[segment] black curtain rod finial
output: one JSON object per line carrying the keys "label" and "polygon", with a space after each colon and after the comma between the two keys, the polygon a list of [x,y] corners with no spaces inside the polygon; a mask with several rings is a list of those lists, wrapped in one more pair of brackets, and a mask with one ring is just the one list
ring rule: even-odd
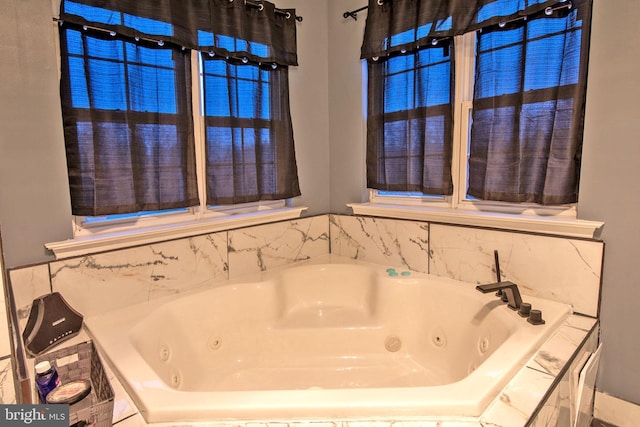
{"label": "black curtain rod finial", "polygon": [[343,13],[343,18],[347,18],[350,17],[357,21],[357,13],[353,12],[351,12],[347,11]]}
{"label": "black curtain rod finial", "polygon": [[365,6],[358,9],[351,11],[347,11],[343,13],[343,18],[345,19],[350,17],[357,21],[357,16],[358,12],[368,9],[368,6]]}

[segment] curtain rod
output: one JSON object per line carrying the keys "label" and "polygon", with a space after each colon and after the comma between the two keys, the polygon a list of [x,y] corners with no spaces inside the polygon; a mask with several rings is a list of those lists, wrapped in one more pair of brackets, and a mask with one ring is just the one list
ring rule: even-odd
{"label": "curtain rod", "polygon": [[[554,7],[549,7],[545,8],[545,14],[550,15],[556,10],[564,8],[572,9],[572,2],[570,1],[566,2],[566,0],[558,0],[564,4]],[[347,11],[343,13],[343,19],[350,17],[357,21],[357,14],[362,11],[368,9],[368,6],[365,6],[358,9],[351,11]],[[526,17],[519,17],[506,22],[511,22],[516,21],[522,19],[526,19]],[[378,5],[383,5],[386,0],[377,0]],[[503,26],[507,23],[502,21],[500,26]]]}
{"label": "curtain rod", "polygon": [[[556,7],[549,6],[544,9],[544,14],[548,16],[552,15],[554,11],[566,8],[571,10],[572,6],[572,1],[560,0],[561,4],[554,6]],[[507,21],[502,21],[497,24],[501,28],[505,27],[507,24],[521,20],[527,21],[528,17],[526,16],[520,16]]]}
{"label": "curtain rod", "polygon": [[358,9],[351,11],[347,11],[343,13],[343,18],[345,18],[345,19],[349,17],[354,18],[352,19],[357,20],[357,13],[364,10],[368,9],[368,6],[365,6]]}
{"label": "curtain rod", "polygon": [[[349,17],[354,18],[352,19],[357,20],[357,14],[362,11],[368,9],[368,5],[352,11],[347,11],[343,13],[343,18],[345,18],[345,19]],[[379,5],[383,5],[387,0],[377,0],[377,4]]]}
{"label": "curtain rod", "polygon": [[[265,6],[261,3],[257,1],[251,0],[244,0],[244,5],[252,7],[260,9],[258,10],[263,10]],[[275,8],[275,13],[284,16],[288,19],[291,17],[291,13],[289,11],[282,9]],[[302,16],[295,16],[296,21],[300,22],[304,21]]]}
{"label": "curtain rod", "polygon": [[[103,28],[87,25],[82,25],[82,29],[86,31],[86,30],[90,29],[92,30],[110,34],[110,35],[114,37],[118,34],[115,31]],[[155,39],[147,38],[136,36],[135,39],[137,41],[141,40],[157,44],[164,47],[165,41],[161,39]],[[61,26],[65,23],[63,20],[59,18],[53,17],[53,21],[56,22]],[[183,51],[186,47],[182,47]]]}

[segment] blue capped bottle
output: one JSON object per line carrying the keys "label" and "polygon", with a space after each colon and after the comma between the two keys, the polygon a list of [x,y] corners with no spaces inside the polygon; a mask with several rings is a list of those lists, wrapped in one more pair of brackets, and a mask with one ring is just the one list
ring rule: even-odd
{"label": "blue capped bottle", "polygon": [[43,361],[35,365],[36,376],[35,380],[37,385],[40,397],[42,402],[46,402],[46,396],[61,383],[55,366],[48,361]]}

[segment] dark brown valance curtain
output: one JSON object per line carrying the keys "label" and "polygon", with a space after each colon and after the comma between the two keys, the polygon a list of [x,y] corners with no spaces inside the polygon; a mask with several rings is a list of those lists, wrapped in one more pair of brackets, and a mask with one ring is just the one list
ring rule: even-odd
{"label": "dark brown valance curtain", "polygon": [[551,6],[558,4],[558,0],[431,0],[369,0],[368,13],[361,53],[362,60],[387,56],[395,53],[408,52],[427,46],[435,39],[450,37],[477,30],[521,17],[533,15]]}
{"label": "dark brown valance curtain", "polygon": [[[148,38],[173,44],[179,47],[215,53],[222,56],[246,57],[256,62],[275,63],[282,65],[297,65],[296,18],[295,9],[277,9],[274,4],[267,1],[215,0],[63,0],[60,15],[61,21],[82,25],[94,26],[113,31],[124,36],[130,37]],[[88,19],[83,13],[83,5],[114,11],[114,13],[97,13],[92,15],[95,19]],[[231,47],[229,39],[238,39],[251,42]]]}

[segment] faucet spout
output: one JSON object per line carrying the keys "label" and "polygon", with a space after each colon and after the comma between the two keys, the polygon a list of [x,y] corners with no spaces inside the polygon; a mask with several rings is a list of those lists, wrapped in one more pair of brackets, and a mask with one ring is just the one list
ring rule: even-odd
{"label": "faucet spout", "polygon": [[476,286],[476,289],[481,292],[486,293],[502,290],[506,294],[508,303],[508,307],[514,310],[518,310],[522,303],[522,299],[520,293],[516,284],[512,282],[508,281],[502,281],[494,283]]}

